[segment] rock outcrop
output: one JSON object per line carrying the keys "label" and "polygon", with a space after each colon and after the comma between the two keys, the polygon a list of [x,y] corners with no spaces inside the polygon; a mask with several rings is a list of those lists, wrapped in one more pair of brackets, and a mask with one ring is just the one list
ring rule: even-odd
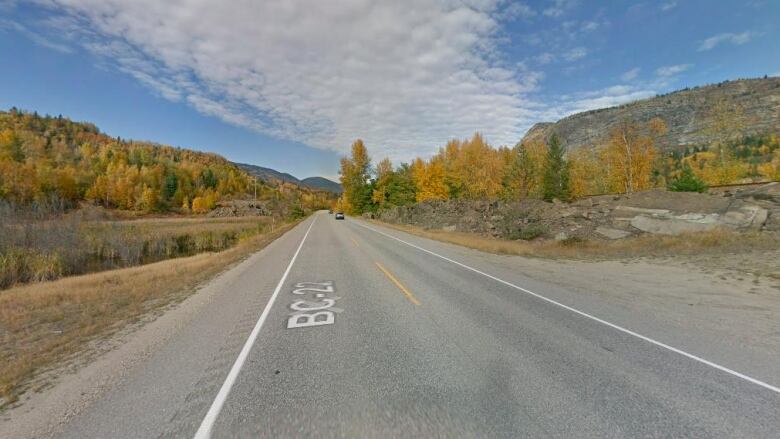
{"label": "rock outcrop", "polygon": [[667,192],[659,189],[626,195],[608,195],[585,198],[572,203],[549,203],[538,200],[511,202],[466,200],[430,201],[406,207],[397,207],[373,215],[378,219],[392,223],[414,225],[429,229],[466,232],[506,239],[522,239],[551,238],[561,240],[573,238],[604,240],[611,240],[646,234],[674,235],[723,228],[738,230],[780,230],[780,183],[771,183],[747,189],[710,194]]}
{"label": "rock outcrop", "polygon": [[538,139],[546,140],[554,131],[568,148],[599,146],[604,143],[613,128],[623,119],[644,123],[658,116],[668,124],[668,133],[659,139],[659,146],[667,150],[686,145],[706,145],[715,140],[712,126],[714,119],[713,104],[723,100],[733,107],[741,109],[737,122],[744,127],[742,135],[780,133],[780,77],[773,78],[727,81],[723,83],[684,90],[619,106],[574,114],[554,123],[545,122],[534,125],[524,136],[523,141]]}

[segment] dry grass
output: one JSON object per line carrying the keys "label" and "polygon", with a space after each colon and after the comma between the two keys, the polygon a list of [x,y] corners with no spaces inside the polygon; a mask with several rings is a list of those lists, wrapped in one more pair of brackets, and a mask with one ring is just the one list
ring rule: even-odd
{"label": "dry grass", "polygon": [[600,260],[635,258],[651,256],[658,257],[690,255],[699,255],[703,253],[736,253],[766,250],[775,250],[780,247],[780,234],[767,232],[740,232],[723,229],[673,236],[647,235],[613,241],[547,240],[526,242],[495,239],[468,233],[437,230],[426,230],[415,226],[391,224],[374,220],[378,224],[427,238],[458,245],[490,253],[561,259]]}
{"label": "dry grass", "polygon": [[48,369],[87,351],[87,342],[111,334],[133,322],[150,312],[183,299],[193,292],[199,284],[211,278],[236,262],[259,250],[294,226],[297,222],[277,227],[274,231],[254,236],[227,250],[168,260],[141,266],[70,277],[53,281],[16,287],[0,292],[0,402],[0,408],[15,401],[31,385],[32,379]]}
{"label": "dry grass", "polygon": [[24,218],[11,218],[0,225],[0,288],[6,288],[12,285],[56,279],[60,277],[133,266],[210,251],[219,251],[232,247],[242,240],[271,229],[271,219],[266,217],[212,218],[152,218],[129,220],[84,219],[85,212],[77,212],[49,219],[31,220]]}

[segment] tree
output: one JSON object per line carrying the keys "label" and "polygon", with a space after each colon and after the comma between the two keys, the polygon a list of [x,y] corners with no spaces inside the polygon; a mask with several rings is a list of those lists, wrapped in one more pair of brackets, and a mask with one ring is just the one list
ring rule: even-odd
{"label": "tree", "polygon": [[684,165],[680,175],[672,180],[668,187],[669,191],[682,192],[705,192],[708,186],[700,179],[696,175],[691,167],[686,163]]}
{"label": "tree", "polygon": [[570,166],[570,185],[572,198],[577,198],[588,195],[593,195],[607,192],[607,182],[605,181],[604,166],[600,163],[597,155],[594,150],[586,147],[581,147],[570,151],[567,156]]}
{"label": "tree", "polygon": [[420,158],[417,158],[412,165],[412,173],[416,188],[416,201],[437,200],[443,200],[447,199],[449,195],[447,187],[445,183],[445,173],[444,162],[441,157],[434,157],[427,163]]}
{"label": "tree", "polygon": [[0,159],[9,159],[18,162],[22,162],[25,158],[22,142],[14,129],[7,128],[0,133]]}
{"label": "tree", "polygon": [[380,209],[384,207],[387,200],[390,181],[393,179],[393,171],[392,164],[388,157],[377,163],[376,172],[375,187],[372,194],[372,200]]}
{"label": "tree", "polygon": [[352,145],[350,158],[341,158],[340,180],[344,189],[344,208],[347,213],[354,214],[359,214],[371,209],[371,205],[372,189],[369,183],[370,158],[366,148],[362,140],[358,139]]}
{"label": "tree", "polygon": [[529,197],[542,197],[541,188],[547,157],[547,146],[541,141],[534,140],[525,143],[516,145],[513,149],[503,179],[504,199],[519,200]]}
{"label": "tree", "polygon": [[387,186],[386,206],[404,206],[414,204],[416,200],[416,188],[413,176],[412,167],[406,163],[402,163],[392,174]]}
{"label": "tree", "polygon": [[547,158],[543,176],[543,199],[547,201],[552,201],[553,199],[566,200],[570,200],[569,169],[569,165],[564,157],[565,149],[561,143],[557,135],[553,134],[549,139],[547,153]]}
{"label": "tree", "polygon": [[654,118],[643,127],[631,121],[623,120],[612,130],[606,146],[601,152],[601,158],[607,168],[611,189],[616,192],[631,193],[635,191],[647,189],[652,186],[653,165],[656,153],[655,148],[655,142],[658,137],[666,132],[666,124],[660,119]]}

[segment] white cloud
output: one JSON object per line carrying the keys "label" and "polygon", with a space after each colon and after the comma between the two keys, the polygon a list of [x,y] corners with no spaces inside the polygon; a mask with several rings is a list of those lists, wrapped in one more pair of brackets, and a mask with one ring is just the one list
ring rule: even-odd
{"label": "white cloud", "polygon": [[636,87],[624,85],[617,85],[602,89],[577,93],[573,95],[563,96],[558,106],[546,112],[547,120],[556,120],[569,115],[585,111],[615,106],[654,96],[657,92],[652,89],[643,87]]}
{"label": "white cloud", "polygon": [[582,32],[590,32],[595,30],[599,28],[601,24],[597,21],[587,21],[582,23],[581,28]]}
{"label": "white cloud", "polygon": [[665,12],[673,9],[677,7],[677,2],[675,1],[669,1],[671,2],[663,3],[660,8],[662,10],[661,11]]}
{"label": "white cloud", "polygon": [[[17,22],[0,18],[0,30],[8,30],[17,32],[25,36],[39,46],[54,50],[63,53],[71,53],[72,49],[66,45],[57,43],[36,32]],[[14,3],[9,3],[0,8],[0,9],[9,8],[9,9],[14,7]]]}
{"label": "white cloud", "polygon": [[631,69],[623,73],[620,78],[622,80],[627,82],[636,79],[641,70],[638,66],[635,68]]}
{"label": "white cloud", "polygon": [[499,14],[499,18],[509,20],[520,18],[531,18],[536,16],[537,12],[525,3],[519,2],[513,2],[504,8],[504,10]]}
{"label": "white cloud", "polygon": [[679,74],[688,70],[694,65],[691,64],[680,64],[674,65],[665,66],[658,68],[655,72],[657,76],[664,77],[670,77]]}
{"label": "white cloud", "polygon": [[547,52],[544,52],[540,54],[533,57],[533,60],[537,62],[538,64],[543,65],[549,64],[555,60],[555,56],[551,53]]}
{"label": "white cloud", "polygon": [[493,144],[514,144],[534,117],[524,95],[535,88],[542,77],[541,73],[504,66],[496,46],[502,0],[468,0],[444,2],[433,0],[318,2],[280,0],[238,1],[227,7],[224,3],[195,0],[172,2],[153,0],[45,0],[53,14],[48,22],[166,98],[188,103],[199,111],[235,124],[321,148],[345,152],[356,137],[364,138],[374,156],[405,160],[455,137],[466,137],[479,129]]}
{"label": "white cloud", "polygon": [[553,0],[552,5],[544,9],[542,13],[548,17],[558,17],[564,14],[568,9],[572,8],[576,4],[576,0]]}
{"label": "white cloud", "polygon": [[566,61],[575,61],[584,58],[588,54],[587,50],[583,47],[576,47],[564,53],[562,56]]}
{"label": "white cloud", "polygon": [[736,45],[741,45],[750,41],[756,34],[752,32],[746,31],[738,34],[732,33],[722,33],[705,39],[699,46],[698,51],[705,51],[710,50],[723,43],[730,43]]}

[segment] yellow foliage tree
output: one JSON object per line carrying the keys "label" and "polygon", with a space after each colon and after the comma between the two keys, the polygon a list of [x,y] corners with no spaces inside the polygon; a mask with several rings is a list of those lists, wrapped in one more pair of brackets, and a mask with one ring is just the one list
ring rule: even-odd
{"label": "yellow foliage tree", "polygon": [[666,124],[661,120],[657,118],[648,122],[645,126],[641,126],[634,122],[626,120],[621,121],[611,132],[606,146],[601,152],[601,159],[607,167],[608,176],[611,191],[629,193],[639,190],[643,190],[652,187],[652,171],[656,154],[655,145],[655,139],[666,131]]}
{"label": "yellow foliage tree", "polygon": [[448,198],[448,192],[444,177],[445,175],[444,160],[440,157],[434,157],[427,163],[420,158],[415,159],[412,168],[412,174],[416,189],[416,198],[417,202],[429,200],[444,200]]}

